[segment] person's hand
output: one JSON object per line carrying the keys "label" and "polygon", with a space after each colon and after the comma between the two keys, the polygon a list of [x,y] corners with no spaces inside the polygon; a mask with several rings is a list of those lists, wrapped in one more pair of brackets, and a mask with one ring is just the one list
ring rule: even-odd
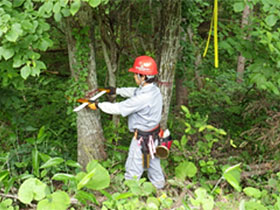
{"label": "person's hand", "polygon": [[98,107],[97,102],[94,102],[87,99],[79,98],[81,99],[77,99],[77,102],[82,103],[88,103],[88,107],[93,110],[96,110]]}
{"label": "person's hand", "polygon": [[90,103],[88,106],[90,109],[95,110],[99,107],[98,106],[96,102],[92,102],[94,103]]}
{"label": "person's hand", "polygon": [[106,87],[104,88],[99,88],[98,91],[106,91],[109,95],[113,95],[116,94],[116,88],[114,87]]}

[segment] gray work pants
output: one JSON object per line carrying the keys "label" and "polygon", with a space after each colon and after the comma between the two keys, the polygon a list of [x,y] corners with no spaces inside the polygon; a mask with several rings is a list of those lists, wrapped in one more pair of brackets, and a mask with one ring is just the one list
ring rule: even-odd
{"label": "gray work pants", "polygon": [[[142,156],[141,145],[139,145],[137,140],[133,138],[130,145],[129,152],[125,167],[126,168],[125,177],[126,180],[133,179],[136,175],[137,179],[140,179],[144,171],[142,163]],[[148,177],[152,184],[158,189],[159,189],[163,188],[165,184],[165,180],[160,163],[160,159],[156,157],[152,160],[150,156],[150,165],[148,169]],[[156,139],[155,145],[157,145],[157,141]]]}

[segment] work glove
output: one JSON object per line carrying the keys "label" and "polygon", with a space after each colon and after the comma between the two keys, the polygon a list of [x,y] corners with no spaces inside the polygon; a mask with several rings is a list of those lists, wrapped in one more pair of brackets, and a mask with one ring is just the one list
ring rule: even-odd
{"label": "work glove", "polygon": [[99,88],[98,91],[104,91],[104,90],[108,93],[106,94],[112,95],[116,94],[116,88],[114,87],[106,87],[104,88]]}
{"label": "work glove", "polygon": [[98,106],[97,104],[99,103],[91,101],[87,99],[85,99],[79,98],[81,99],[77,99],[77,102],[82,103],[89,103],[88,107],[93,110],[95,110],[99,107]]}
{"label": "work glove", "polygon": [[96,102],[92,102],[94,103],[90,103],[88,106],[90,109],[95,110],[98,108],[98,103]]}

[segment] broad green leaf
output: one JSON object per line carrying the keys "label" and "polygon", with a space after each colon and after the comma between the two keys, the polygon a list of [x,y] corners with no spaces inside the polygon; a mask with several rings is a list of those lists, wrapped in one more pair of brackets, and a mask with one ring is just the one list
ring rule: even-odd
{"label": "broad green leaf", "polygon": [[91,179],[96,171],[96,168],[93,169],[82,178],[82,181],[81,179],[77,186],[78,191],[79,190],[85,186]]}
{"label": "broad green leaf", "polygon": [[235,165],[231,167],[230,167],[224,171],[223,176],[229,184],[233,187],[239,192],[241,192],[242,188],[240,186],[240,166],[241,164],[240,163]]}
{"label": "broad green leaf", "polygon": [[96,171],[89,183],[86,186],[87,188],[95,190],[99,190],[104,189],[108,187],[110,183],[110,176],[107,170],[98,163],[95,166],[95,163],[93,163],[98,161],[92,160],[87,166],[87,171],[92,170],[96,168]]}
{"label": "broad green leaf", "polygon": [[271,27],[275,25],[278,19],[277,16],[276,16],[273,14],[270,15],[265,18],[265,23],[266,21],[267,25],[271,26]]}
{"label": "broad green leaf", "polygon": [[267,208],[261,204],[256,201],[248,201],[246,202],[245,203],[245,209],[248,210],[268,210],[268,208]]}
{"label": "broad green leaf", "polygon": [[21,59],[23,58],[19,55],[17,55],[13,57],[13,68],[17,68],[23,65],[25,62],[25,61]]}
{"label": "broad green leaf", "polygon": [[12,48],[0,47],[0,59],[2,55],[6,61],[7,60],[11,58],[14,54],[14,50]]}
{"label": "broad green leaf", "polygon": [[71,11],[67,8],[68,9],[64,8],[61,10],[61,14],[62,13],[64,17],[67,17],[71,15],[70,12]]}
{"label": "broad green leaf", "polygon": [[96,160],[92,160],[87,166],[87,172],[89,173],[81,172],[76,175],[76,179],[79,180],[79,184],[78,184],[80,188],[84,187],[95,190],[101,190],[109,186],[110,182],[110,177],[108,171],[99,164],[98,164]]}
{"label": "broad green leaf", "polygon": [[154,197],[150,197],[146,200],[148,201],[146,202],[148,205],[152,203],[157,207],[161,206],[160,205],[160,203],[158,199]]}
{"label": "broad green leaf", "polygon": [[71,15],[73,16],[77,13],[80,8],[81,4],[80,0],[75,0],[73,1],[75,2],[71,3],[70,10]]}
{"label": "broad green leaf", "polygon": [[152,194],[155,190],[154,185],[153,187],[152,183],[148,182],[144,182],[142,187],[145,195],[147,195],[147,196]]}
{"label": "broad green leaf", "polygon": [[66,164],[71,167],[82,168],[82,166],[77,162],[72,160],[68,160],[67,159]]}
{"label": "broad green leaf", "polygon": [[236,2],[238,3],[234,3],[233,8],[235,12],[239,12],[243,11],[244,7],[245,7],[244,2]]}
{"label": "broad green leaf", "polygon": [[39,70],[38,66],[34,66],[32,67],[31,68],[31,75],[34,76],[39,76],[40,74],[40,68]]}
{"label": "broad green leaf", "polygon": [[60,2],[56,2],[53,8],[53,12],[55,13],[59,13],[61,8],[60,6]]}
{"label": "broad green leaf", "polygon": [[42,38],[39,42],[38,48],[43,51],[45,51],[49,48],[48,47],[52,46],[52,41],[48,38]]}
{"label": "broad green leaf", "polygon": [[61,164],[63,161],[64,163],[64,159],[59,157],[54,157],[56,158],[52,158],[50,159],[40,167],[40,169],[45,168],[47,168]]}
{"label": "broad green leaf", "polygon": [[62,17],[61,13],[55,13],[54,16],[54,18],[56,22],[60,22]]}
{"label": "broad green leaf", "polygon": [[75,176],[71,174],[62,173],[59,173],[55,174],[52,178],[53,180],[62,181],[67,181],[73,179],[75,179]]}
{"label": "broad green leaf", "polygon": [[194,176],[197,172],[197,168],[196,167],[192,162],[185,161],[181,163],[175,168],[175,173],[176,177],[182,180],[185,180],[186,177],[190,177],[190,178]]}
{"label": "broad green leaf", "polygon": [[244,192],[247,196],[256,198],[257,199],[261,197],[261,193],[259,189],[251,187],[247,187],[243,189]]}
{"label": "broad green leaf", "polygon": [[39,153],[39,155],[42,161],[45,162],[46,162],[52,158],[50,156],[43,153]]}
{"label": "broad green leaf", "polygon": [[13,0],[13,7],[19,7],[23,4],[25,0]]}
{"label": "broad green leaf", "polygon": [[21,69],[21,76],[23,79],[27,79],[30,74],[31,74],[31,70],[30,66],[25,65],[25,67],[24,65]]}
{"label": "broad green leaf", "polygon": [[53,2],[51,1],[46,1],[44,5],[44,8],[47,13],[50,13],[52,11],[53,7]]}
{"label": "broad green leaf", "polygon": [[67,3],[68,5],[69,0],[59,0],[61,8],[62,7],[66,7]]}
{"label": "broad green leaf", "polygon": [[70,204],[70,200],[69,196],[66,192],[62,191],[59,191],[52,193],[49,198],[43,200],[39,202],[37,206],[37,210],[66,210],[69,206]]}
{"label": "broad green leaf", "polygon": [[88,2],[90,6],[94,8],[98,6],[101,2],[101,0],[89,0]]}
{"label": "broad green leaf", "polygon": [[33,149],[32,152],[32,163],[33,171],[36,177],[37,175],[37,178],[40,174],[39,173],[39,154],[37,149]]}
{"label": "broad green leaf", "polygon": [[21,29],[21,25],[18,23],[14,23],[11,28],[11,29],[6,35],[6,39],[11,42],[16,42],[16,41],[21,34],[22,34],[23,30]]}
{"label": "broad green leaf", "polygon": [[85,204],[88,202],[86,201],[91,201],[91,202],[96,204],[99,205],[99,202],[97,201],[95,196],[91,193],[86,192],[81,190],[80,190],[76,193],[75,198],[76,198],[81,202]]}
{"label": "broad green leaf", "polygon": [[39,180],[35,178],[30,178],[26,180],[23,183],[20,187],[18,193],[18,197],[21,202],[26,204],[30,204],[33,199],[37,200],[38,201],[44,198],[45,197],[48,190],[47,185],[43,183]]}

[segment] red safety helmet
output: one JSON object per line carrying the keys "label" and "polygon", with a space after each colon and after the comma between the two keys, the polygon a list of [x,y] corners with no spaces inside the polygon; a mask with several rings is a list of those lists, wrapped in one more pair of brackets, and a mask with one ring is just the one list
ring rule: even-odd
{"label": "red safety helmet", "polygon": [[152,58],[148,56],[140,56],[136,58],[134,62],[133,67],[128,70],[130,72],[131,72],[143,75],[157,75],[158,73],[157,69],[157,65],[153,58]]}

